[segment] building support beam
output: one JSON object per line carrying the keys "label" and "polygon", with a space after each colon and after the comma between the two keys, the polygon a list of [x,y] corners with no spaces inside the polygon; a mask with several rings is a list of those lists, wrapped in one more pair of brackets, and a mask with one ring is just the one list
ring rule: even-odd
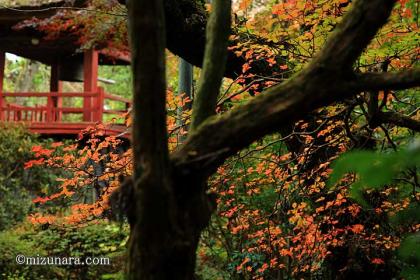
{"label": "building support beam", "polygon": [[[62,93],[62,81],[60,81],[60,75],[59,71],[60,71],[59,63],[57,62],[51,65],[50,90],[51,92]],[[52,97],[52,105],[53,109],[62,108],[62,98],[63,97],[60,96],[56,97]],[[54,120],[60,122],[62,119],[62,113],[61,111],[57,111],[53,116]]]}

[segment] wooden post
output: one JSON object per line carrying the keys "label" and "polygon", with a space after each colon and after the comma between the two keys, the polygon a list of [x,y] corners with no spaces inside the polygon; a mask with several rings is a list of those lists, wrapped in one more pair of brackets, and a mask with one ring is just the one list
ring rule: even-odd
{"label": "wooden post", "polygon": [[98,87],[98,91],[97,96],[95,99],[96,100],[95,107],[94,121],[97,122],[102,122],[103,120],[104,102],[104,97],[105,95],[104,90],[102,87]]}
{"label": "wooden post", "polygon": [[[98,52],[92,49],[85,51],[84,56],[84,90],[86,94],[86,92],[93,93],[97,92],[98,88],[97,84],[98,72]],[[92,97],[84,97],[83,108],[84,106],[83,121],[89,122],[93,120]]]}
{"label": "wooden post", "polygon": [[53,100],[51,96],[48,96],[47,99],[46,118],[46,122],[52,122],[53,120]]}
{"label": "wooden post", "polygon": [[[60,75],[59,71],[60,71],[58,62],[51,64],[50,90],[50,92],[53,92],[62,93],[62,83],[59,79]],[[63,97],[59,96],[57,97],[52,97],[52,107],[54,112],[53,115],[53,121],[56,121],[60,122],[62,118],[62,112],[56,109],[61,108],[62,108],[62,98]]]}
{"label": "wooden post", "polygon": [[5,106],[4,102],[3,93],[3,86],[5,67],[5,62],[6,58],[5,56],[5,52],[0,52],[0,121],[3,121],[4,119],[4,111],[3,107]]}

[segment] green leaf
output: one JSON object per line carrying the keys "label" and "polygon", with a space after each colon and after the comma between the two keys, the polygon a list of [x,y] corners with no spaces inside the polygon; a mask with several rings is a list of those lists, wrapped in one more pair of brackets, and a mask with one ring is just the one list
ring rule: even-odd
{"label": "green leaf", "polygon": [[358,176],[356,182],[351,186],[349,192],[351,197],[361,204],[366,206],[367,204],[363,197],[363,192],[368,189],[379,189],[391,183],[394,178],[401,172],[409,168],[420,164],[420,141],[416,141],[408,148],[402,151],[389,154],[381,154],[369,151],[355,151],[347,153],[342,156],[332,165],[333,171],[328,182],[328,186],[331,188],[339,182],[342,177],[348,173],[354,173]]}

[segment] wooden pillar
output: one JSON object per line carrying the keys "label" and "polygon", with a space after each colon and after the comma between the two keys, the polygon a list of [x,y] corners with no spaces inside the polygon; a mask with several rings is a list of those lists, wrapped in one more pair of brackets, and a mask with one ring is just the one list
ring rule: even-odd
{"label": "wooden pillar", "polygon": [[[98,76],[98,52],[94,50],[87,50],[84,54],[84,92],[94,93],[98,92],[97,80]],[[84,106],[83,121],[89,122],[93,121],[93,97],[85,97],[84,99],[83,108]]]}
{"label": "wooden pillar", "polygon": [[[58,62],[51,64],[50,90],[50,92],[59,94],[62,93],[62,81],[60,81],[60,75],[59,70],[60,72],[59,64]],[[62,111],[57,110],[57,109],[62,108],[62,99],[61,95],[56,97],[52,97],[51,100],[52,104],[51,106],[54,113],[53,114],[53,121],[57,121],[60,122],[62,118]]]}
{"label": "wooden pillar", "polygon": [[105,93],[103,88],[102,87],[98,87],[98,93],[96,98],[95,99],[95,104],[94,109],[95,107],[94,117],[93,121],[98,122],[102,122],[103,118],[104,104],[104,99]]}
{"label": "wooden pillar", "polygon": [[5,70],[5,65],[6,59],[5,52],[0,51],[0,120],[3,121],[4,119],[4,111],[3,106],[4,108],[5,104],[3,96],[3,86]]}

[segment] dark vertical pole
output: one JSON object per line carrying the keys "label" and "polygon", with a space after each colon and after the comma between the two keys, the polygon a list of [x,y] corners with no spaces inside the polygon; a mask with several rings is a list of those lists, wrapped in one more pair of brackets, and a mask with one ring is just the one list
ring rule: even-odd
{"label": "dark vertical pole", "polygon": [[[92,49],[85,51],[84,56],[84,91],[91,93],[97,93],[98,89],[97,83],[98,73],[98,52]],[[84,109],[83,117],[83,121],[91,122],[93,120],[92,115],[93,117],[93,102],[92,97],[85,97],[83,105]]]}
{"label": "dark vertical pole", "polygon": [[183,121],[183,116],[185,112],[191,109],[192,94],[193,72],[193,66],[184,59],[180,58],[179,61],[179,68],[178,95],[183,99],[188,99],[191,101],[177,108],[177,126],[182,128],[179,135],[178,140],[179,142],[183,142],[185,140],[187,131],[187,127]]}

